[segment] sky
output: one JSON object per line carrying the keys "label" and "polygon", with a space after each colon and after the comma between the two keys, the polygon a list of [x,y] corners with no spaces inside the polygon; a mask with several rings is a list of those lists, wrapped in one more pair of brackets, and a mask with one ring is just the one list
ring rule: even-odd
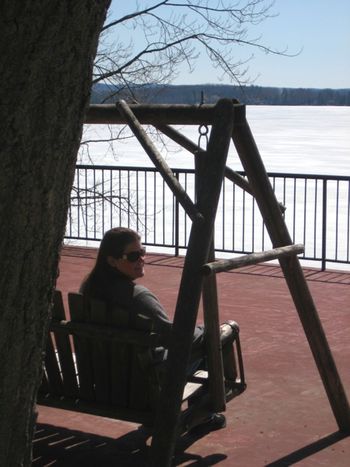
{"label": "sky", "polygon": [[298,56],[292,58],[260,54],[251,62],[251,71],[258,75],[256,84],[266,86],[333,88],[350,88],[350,0],[276,0],[274,9],[279,12],[279,16],[268,20],[263,24],[262,31],[263,37],[270,45],[286,47],[292,52],[302,49]]}
{"label": "sky", "polygon": [[[350,88],[350,0],[276,0],[272,10],[277,16],[268,19],[258,26],[249,29],[252,37],[262,36],[261,43],[270,47],[280,49],[287,49],[291,54],[300,53],[293,57],[286,57],[279,55],[266,54],[261,51],[240,47],[237,51],[237,58],[245,60],[254,53],[254,57],[249,62],[249,75],[251,84],[262,86],[302,88]],[[179,75],[172,84],[187,84],[230,83],[228,79],[220,80],[217,70],[210,66],[210,60],[202,51],[194,71],[190,74],[187,67],[183,66]],[[120,16],[135,10],[137,2],[133,0],[121,3],[117,0],[112,0],[111,9],[111,17]],[[141,7],[156,3],[148,0],[138,2]],[[214,5],[218,2],[214,0],[209,2]],[[135,31],[135,37],[139,33]]]}

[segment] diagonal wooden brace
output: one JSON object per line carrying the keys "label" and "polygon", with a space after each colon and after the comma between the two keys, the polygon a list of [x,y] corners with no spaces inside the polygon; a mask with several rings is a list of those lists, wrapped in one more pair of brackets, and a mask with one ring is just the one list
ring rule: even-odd
{"label": "diagonal wooden brace", "polygon": [[174,175],[154,145],[125,101],[121,100],[116,103],[118,109],[125,119],[127,123],[150,158],[163,177],[163,178],[186,212],[193,221],[195,218],[201,219],[201,215],[192,201]]}

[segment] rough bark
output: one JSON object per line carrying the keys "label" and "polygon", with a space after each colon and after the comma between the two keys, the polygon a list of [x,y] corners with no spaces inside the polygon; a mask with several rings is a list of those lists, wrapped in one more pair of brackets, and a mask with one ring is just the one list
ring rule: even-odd
{"label": "rough bark", "polygon": [[36,392],[41,378],[41,360],[49,307],[56,276],[60,248],[65,228],[68,200],[73,179],[75,162],[81,134],[82,123],[90,91],[92,65],[96,50],[98,38],[110,0],[35,0],[3,0],[0,7],[0,74],[2,78],[0,90],[0,266],[0,466],[31,465],[31,443],[35,418],[34,413]]}

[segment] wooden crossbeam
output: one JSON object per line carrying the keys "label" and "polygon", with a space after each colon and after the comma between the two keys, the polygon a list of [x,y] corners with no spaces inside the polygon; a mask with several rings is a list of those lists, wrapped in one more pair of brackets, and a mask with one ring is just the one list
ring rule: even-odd
{"label": "wooden crossbeam", "polygon": [[205,275],[209,275],[231,270],[250,265],[254,265],[263,262],[269,261],[283,257],[292,255],[296,255],[304,252],[304,245],[300,244],[295,244],[277,248],[276,248],[263,252],[252,253],[234,258],[221,260],[205,264],[202,268],[202,270]]}
{"label": "wooden crossbeam", "polygon": [[[176,124],[183,125],[212,124],[215,119],[215,104],[190,105],[186,104],[130,104],[130,108],[141,124]],[[125,124],[127,122],[119,107],[113,104],[94,104],[90,105],[85,118],[85,123],[92,124]],[[239,125],[245,118],[245,105],[237,103],[233,103],[235,124]]]}

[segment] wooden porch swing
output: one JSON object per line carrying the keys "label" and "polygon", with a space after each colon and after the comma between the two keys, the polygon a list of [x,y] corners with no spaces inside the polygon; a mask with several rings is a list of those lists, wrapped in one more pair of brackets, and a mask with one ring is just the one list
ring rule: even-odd
{"label": "wooden porch swing", "polygon": [[[144,149],[192,221],[191,229],[175,312],[172,333],[166,367],[155,401],[141,402],[151,408],[151,417],[142,421],[132,409],[117,410],[115,406],[125,394],[114,393],[114,403],[106,409],[106,415],[119,418],[154,424],[152,444],[152,466],[167,467],[171,465],[171,460],[179,430],[190,426],[204,413],[224,411],[227,400],[244,391],[245,385],[238,330],[230,354],[221,356],[216,273],[249,264],[278,259],[301,321],[340,431],[350,431],[350,408],[321,323],[297,256],[303,249],[303,245],[294,245],[285,224],[281,207],[275,196],[245,117],[245,105],[224,98],[215,105],[127,105],[123,100],[114,105],[91,105],[87,117],[87,123],[128,124]],[[255,197],[273,245],[273,250],[215,262],[213,234],[214,223],[222,182],[225,176]],[[125,358],[137,360],[140,366],[147,365],[147,349],[160,343],[154,341],[155,336],[122,330],[114,333],[102,324],[85,323],[84,313],[89,313],[89,319],[103,315],[103,304],[93,303],[87,312],[80,298],[73,294],[70,298],[70,308],[77,311],[71,322],[66,324],[60,297],[56,295],[58,312],[51,325],[59,352],[68,353],[68,333],[74,335],[77,363],[84,370],[79,379],[83,386],[85,362],[79,362],[79,354],[88,355],[89,338],[95,339],[93,354],[97,362],[114,356],[113,345],[125,345]],[[142,124],[150,124],[190,152],[195,155],[196,179],[196,203],[191,200],[144,131]],[[189,397],[186,392],[188,385],[186,370],[201,296],[202,296],[206,333],[208,374],[195,377],[189,395],[194,389],[200,397]],[[171,124],[212,125],[207,149],[203,150],[169,125]],[[102,391],[98,396],[96,387],[96,395],[86,394],[90,400],[98,397],[102,403],[78,401],[70,402],[70,408],[102,415],[103,401],[108,396]],[[53,383],[46,379],[37,403],[67,408],[69,397],[57,398],[49,393]],[[247,180],[226,166],[226,160],[232,138],[246,174]],[[57,364],[52,344],[47,354],[46,375],[50,378],[48,369]],[[60,377],[65,370],[62,366],[55,369],[56,379],[63,389],[66,381]],[[69,401],[84,397],[76,386]],[[106,353],[106,348],[95,337],[108,341],[111,349]],[[70,356],[69,371],[73,379],[75,364]],[[130,344],[142,346],[143,351],[130,351]],[[189,401],[187,409],[183,410],[184,396]],[[107,375],[102,371],[97,380],[102,381]],[[124,391],[128,388],[130,398],[132,393],[130,386],[124,385]],[[125,374],[117,376],[122,382]],[[152,376],[150,384],[155,384]]]}

